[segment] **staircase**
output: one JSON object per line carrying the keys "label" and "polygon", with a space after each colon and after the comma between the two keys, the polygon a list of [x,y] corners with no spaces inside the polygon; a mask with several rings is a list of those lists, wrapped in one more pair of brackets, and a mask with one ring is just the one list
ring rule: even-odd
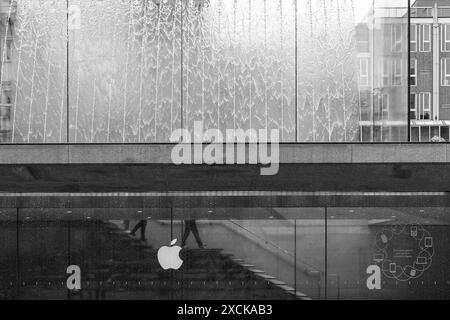
{"label": "staircase", "polygon": [[[216,299],[225,300],[229,299],[238,300],[265,299],[275,300],[284,299],[309,299],[305,295],[297,292],[291,287],[249,264],[220,249],[183,249],[179,255],[184,262],[181,269],[164,271],[157,262],[157,249],[147,245],[131,236],[114,224],[96,221],[71,222],[70,258],[60,244],[45,242],[45,246],[52,254],[44,255],[36,250],[29,249],[21,258],[21,272],[19,290],[19,298],[32,299],[177,299],[201,300]],[[68,292],[66,285],[67,276],[64,272],[69,258],[71,264],[80,265],[82,272],[82,290],[78,292]],[[25,238],[27,233],[25,227],[24,232]]]}

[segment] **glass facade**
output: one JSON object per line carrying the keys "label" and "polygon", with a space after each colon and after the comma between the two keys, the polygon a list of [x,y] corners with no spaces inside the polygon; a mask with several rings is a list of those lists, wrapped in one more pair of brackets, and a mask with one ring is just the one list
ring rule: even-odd
{"label": "glass facade", "polygon": [[408,141],[408,1],[318,1],[263,0],[190,0],[148,1],[136,0],[104,1],[1,0],[2,84],[0,118],[0,143],[168,143],[173,130],[183,128],[192,131],[195,122],[201,120],[205,129],[279,130],[281,142],[371,142]]}
{"label": "glass facade", "polygon": [[[117,209],[2,209],[0,215],[0,250],[1,254],[0,295],[3,299],[261,299],[450,299],[449,273],[450,255],[449,221],[444,208],[212,208]],[[158,249],[170,244],[172,238],[184,247],[180,254],[183,264],[179,270],[163,271],[157,260]],[[66,269],[68,265],[78,265],[82,271],[81,291],[68,291],[66,285]],[[380,272],[380,289],[369,290],[371,272],[369,268],[378,265]],[[132,236],[125,230],[134,230],[136,235]]]}
{"label": "glass facade", "polygon": [[[450,0],[0,0],[0,157],[0,198],[0,299],[244,299],[450,299],[450,241],[446,177],[449,151],[445,145],[421,146],[415,144],[351,145],[355,143],[412,142],[445,142],[450,140]],[[214,138],[202,137],[204,145],[187,146],[190,160],[175,162],[172,134],[184,128],[196,139],[198,122],[206,129],[242,131],[248,142],[265,142],[271,129],[279,131],[279,139],[270,142],[293,143],[282,150],[272,143],[269,157],[266,143],[239,145],[225,150],[209,148]],[[159,255],[161,250],[180,250],[181,268],[166,271],[167,264]],[[81,288],[69,290],[67,267],[75,264],[81,269]],[[278,176],[263,175],[268,164],[281,170]],[[389,204],[372,204],[387,195]],[[310,148],[300,143],[325,143]],[[255,141],[248,132],[260,130]],[[142,192],[138,201],[130,192]],[[238,205],[229,199],[241,197]]]}
{"label": "glass facade", "polygon": [[386,6],[385,2],[380,1],[372,7],[371,11],[357,27],[357,44],[360,69],[359,85],[361,118],[360,135],[360,141],[368,142],[408,141],[408,114],[404,107],[408,105],[408,91],[409,87],[408,78],[408,23],[408,5],[400,6]]}

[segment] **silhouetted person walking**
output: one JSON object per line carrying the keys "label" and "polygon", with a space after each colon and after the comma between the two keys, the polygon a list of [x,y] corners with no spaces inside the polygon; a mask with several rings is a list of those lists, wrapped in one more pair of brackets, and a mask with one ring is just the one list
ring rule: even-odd
{"label": "silhouetted person walking", "polygon": [[147,224],[147,220],[140,220],[139,222],[134,228],[131,232],[130,234],[133,236],[135,236],[135,234],[140,228],[141,237],[141,241],[146,241],[145,235]]}
{"label": "silhouetted person walking", "polygon": [[204,246],[201,240],[198,229],[197,230],[196,220],[185,220],[185,229],[184,234],[182,240],[182,247],[184,247],[186,243],[186,241],[189,236],[191,231],[192,231],[196,240],[197,244],[199,248],[204,248]]}

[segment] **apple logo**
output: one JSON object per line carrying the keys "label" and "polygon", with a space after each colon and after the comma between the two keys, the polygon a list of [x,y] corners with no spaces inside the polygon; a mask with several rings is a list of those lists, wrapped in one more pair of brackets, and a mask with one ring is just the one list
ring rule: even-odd
{"label": "apple logo", "polygon": [[171,241],[170,247],[166,246],[161,247],[158,251],[157,255],[158,259],[158,261],[163,269],[166,270],[171,269],[178,270],[181,266],[183,264],[183,260],[180,259],[179,254],[179,252],[183,249],[180,247],[175,245],[177,241],[177,239],[175,239]]}

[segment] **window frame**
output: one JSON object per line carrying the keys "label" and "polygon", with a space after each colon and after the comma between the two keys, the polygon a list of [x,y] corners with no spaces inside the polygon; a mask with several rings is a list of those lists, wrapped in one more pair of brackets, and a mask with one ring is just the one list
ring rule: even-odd
{"label": "window frame", "polygon": [[441,86],[445,86],[446,87],[450,86],[450,57],[446,57],[441,59]]}
{"label": "window frame", "polygon": [[[418,73],[417,66],[418,65],[417,60],[416,58],[411,58],[411,63],[414,62],[414,73],[411,73],[411,65],[410,68],[410,73],[409,75],[411,80],[410,81],[411,86],[417,86]],[[413,80],[414,78],[414,82]]]}
{"label": "window frame", "polygon": [[[402,86],[402,69],[403,71],[402,64],[402,60],[400,59],[393,59],[392,62],[392,86]],[[398,78],[399,82],[395,82]],[[397,70],[397,67],[399,67],[399,70]],[[396,72],[399,71],[399,73]]]}
{"label": "window frame", "polygon": [[[420,24],[419,27],[420,40],[419,45],[419,52],[431,52],[432,44],[431,28],[431,24]],[[425,35],[426,33],[429,40],[425,40]],[[428,45],[427,49],[425,49],[425,45],[427,44]],[[425,33],[425,29],[429,30]]]}
{"label": "window frame", "polygon": [[381,85],[382,87],[386,87],[390,86],[390,62],[391,62],[390,59],[384,58],[383,58],[381,62]]}
{"label": "window frame", "polygon": [[450,23],[444,23],[442,24],[441,25],[441,52],[450,52]]}
{"label": "window frame", "polygon": [[[410,94],[410,102],[415,101],[414,102],[414,108],[412,108],[412,104],[410,103],[409,112],[410,110],[410,119],[413,120],[418,120],[419,116],[418,109],[418,94],[413,92],[411,93]],[[411,117],[411,112],[414,112],[414,117]]]}
{"label": "window frame", "polygon": [[[429,92],[422,92],[420,93],[419,94],[419,116],[420,120],[428,120],[432,120],[431,107],[431,93]],[[429,118],[427,119],[425,117],[425,113],[428,112],[429,114]],[[427,101],[427,108],[425,108],[425,101]],[[427,97],[428,97],[428,99],[424,99]]]}
{"label": "window frame", "polygon": [[391,52],[402,52],[403,30],[403,28],[402,24],[397,23],[393,23],[391,26],[391,35],[392,39],[391,44]]}
{"label": "window frame", "polygon": [[[417,52],[418,48],[418,29],[417,24],[411,24],[410,29],[410,39],[411,37],[410,45],[410,51],[413,52]],[[414,40],[412,36],[412,35],[414,35]],[[412,30],[413,28],[414,30],[414,31]]]}
{"label": "window frame", "polygon": [[380,98],[381,108],[381,115],[383,120],[388,120],[389,118],[389,94],[385,92],[381,94],[381,100]]}
{"label": "window frame", "polygon": [[[369,85],[369,58],[359,58],[359,86],[362,87],[368,87]],[[362,65],[364,61],[365,63],[365,74],[363,74],[362,69],[363,71]],[[364,83],[363,80],[363,79],[365,79]]]}

